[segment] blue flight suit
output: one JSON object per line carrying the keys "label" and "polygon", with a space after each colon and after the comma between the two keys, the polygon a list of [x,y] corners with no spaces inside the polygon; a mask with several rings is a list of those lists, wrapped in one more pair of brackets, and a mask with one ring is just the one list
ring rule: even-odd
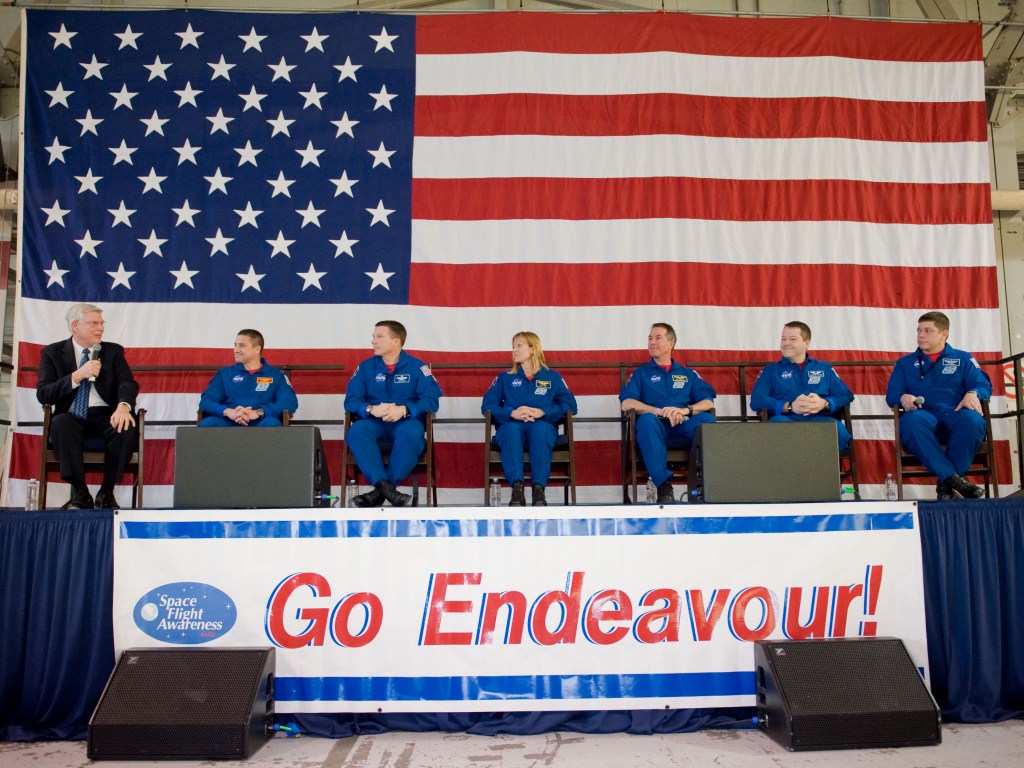
{"label": "blue flight suit", "polygon": [[[361,417],[350,426],[346,440],[360,470],[372,486],[385,479],[397,485],[411,473],[425,447],[425,414],[437,411],[442,390],[426,364],[402,350],[393,370],[389,371],[382,358],[376,355],[360,363],[350,379],[344,403],[345,410]],[[367,414],[367,407],[390,402],[408,408],[410,417],[393,423]],[[393,440],[389,466],[385,469],[378,441],[382,438]]]}
{"label": "blue flight suit", "polygon": [[[673,361],[668,372],[652,358],[650,362],[635,370],[620,392],[619,401],[634,399],[653,407],[686,407],[702,400],[713,400],[717,395],[713,387],[702,379],[697,372]],[[667,464],[667,442],[669,438],[678,438],[683,448],[691,446],[698,425],[714,422],[716,417],[710,412],[702,412],[688,418],[676,427],[670,427],[667,419],[662,419],[652,413],[639,414],[636,421],[637,442],[648,473],[655,485],[660,486],[672,477]]]}
{"label": "blue flight suit", "polygon": [[[495,436],[501,455],[503,469],[508,483],[524,482],[524,447],[528,446],[531,464],[531,484],[546,487],[550,474],[551,456],[557,437],[557,422],[568,412],[577,413],[577,403],[561,376],[546,366],[528,379],[521,369],[515,373],[500,372],[482,399],[481,413],[491,411],[493,422],[498,426]],[[525,422],[512,419],[510,413],[523,405],[544,410],[544,419],[531,422]]]}
{"label": "blue flight suit", "polygon": [[[895,365],[887,386],[886,400],[889,406],[898,405],[903,394],[925,397],[923,407],[903,413],[900,418],[901,443],[910,451],[942,482],[954,474],[964,474],[986,434],[986,425],[982,415],[968,408],[954,410],[968,391],[974,390],[980,400],[989,400],[992,392],[991,381],[970,353],[953,348],[948,343],[934,364],[920,349],[900,358]],[[942,449],[941,442],[946,442],[946,450]]]}
{"label": "blue flight suit", "polygon": [[[830,364],[817,360],[807,354],[803,367],[784,358],[766,365],[756,380],[751,397],[751,408],[755,411],[766,409],[772,422],[784,422],[831,421],[836,422],[839,452],[846,450],[852,438],[844,423],[840,421],[833,415],[847,406],[854,400],[854,396]],[[781,413],[786,402],[792,403],[798,396],[815,393],[828,402],[828,411],[813,415],[802,415],[794,413]]]}
{"label": "blue flight suit", "polygon": [[219,369],[201,396],[199,406],[204,415],[199,427],[231,427],[239,425],[221,415],[224,409],[245,406],[264,410],[264,417],[249,423],[250,426],[281,426],[283,413],[287,411],[293,413],[298,409],[297,397],[285,374],[280,370],[269,365],[261,357],[261,368],[250,373],[241,362]]}

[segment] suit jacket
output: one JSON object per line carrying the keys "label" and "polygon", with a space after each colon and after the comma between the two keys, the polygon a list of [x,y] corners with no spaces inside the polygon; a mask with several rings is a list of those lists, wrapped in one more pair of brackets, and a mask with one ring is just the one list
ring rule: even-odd
{"label": "suit jacket", "polygon": [[[71,338],[54,343],[42,348],[38,375],[37,398],[40,403],[53,405],[55,415],[69,411],[77,391],[72,385],[71,374],[80,367]],[[139,387],[124,356],[124,347],[115,343],[103,341],[98,358],[102,364],[100,373],[93,384],[98,393],[111,408],[115,408],[121,402],[128,402],[134,412]]]}

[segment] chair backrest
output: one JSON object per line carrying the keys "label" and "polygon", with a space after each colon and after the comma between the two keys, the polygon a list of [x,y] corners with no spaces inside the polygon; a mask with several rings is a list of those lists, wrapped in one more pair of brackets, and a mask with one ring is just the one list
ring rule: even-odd
{"label": "chair backrest", "polygon": [[[993,434],[989,400],[981,400],[981,406],[986,428],[985,438],[978,447],[970,467],[964,474],[970,477],[980,477],[984,479],[986,496],[999,497],[998,465]],[[900,417],[904,412],[900,405],[892,406],[894,433],[896,480],[898,497],[901,501],[904,497],[904,477],[932,477],[931,472],[924,467],[916,456],[902,446],[900,434]]]}
{"label": "chair backrest", "polygon": [[[434,426],[435,414],[429,411],[424,417],[425,437],[425,448],[411,474],[413,481],[413,506],[418,505],[419,474],[423,474],[426,479],[426,497],[428,506],[437,506],[436,470],[434,460]],[[348,441],[348,431],[355,422],[361,420],[361,416],[346,411],[343,432],[344,447],[342,452],[341,505],[345,506],[348,502],[348,487],[350,479],[358,482],[359,470],[349,448]],[[387,463],[390,453],[390,445],[381,445],[382,456]]]}
{"label": "chair backrest", "polygon": [[[556,424],[560,435],[552,452],[549,482],[564,483],[564,505],[576,504],[575,445],[573,431],[573,413],[567,412]],[[485,506],[489,504],[489,486],[492,479],[502,480],[504,476],[500,452],[493,443],[496,428],[490,411],[484,411],[483,467],[484,471],[483,489]],[[529,452],[526,448],[524,458],[524,469],[529,472]]]}
{"label": "chair backrest", "polygon": [[[141,508],[143,504],[144,488],[144,445],[146,408],[137,408],[135,412],[136,425],[138,436],[138,446],[129,458],[125,471],[132,476],[132,508]],[[43,427],[41,439],[39,474],[39,507],[45,509],[48,484],[48,476],[50,471],[59,469],[59,461],[56,454],[49,445],[51,423],[53,416],[53,406],[43,404]],[[103,469],[105,462],[105,453],[102,447],[95,446],[99,450],[91,450],[88,444],[83,452],[83,462],[87,470]]]}

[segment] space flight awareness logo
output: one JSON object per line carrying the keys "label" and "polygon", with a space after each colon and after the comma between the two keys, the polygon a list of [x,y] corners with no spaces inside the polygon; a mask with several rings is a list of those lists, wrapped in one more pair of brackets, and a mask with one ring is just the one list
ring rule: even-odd
{"label": "space flight awareness logo", "polygon": [[140,597],[133,610],[133,619],[137,627],[151,638],[168,643],[184,645],[196,645],[212,641],[226,635],[237,621],[237,609],[233,599],[217,587],[199,582],[176,582],[157,587]]}

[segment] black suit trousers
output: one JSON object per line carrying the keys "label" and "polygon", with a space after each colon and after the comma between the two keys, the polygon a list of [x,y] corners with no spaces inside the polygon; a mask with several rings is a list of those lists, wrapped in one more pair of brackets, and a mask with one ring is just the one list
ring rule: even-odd
{"label": "black suit trousers", "polygon": [[91,407],[88,412],[87,420],[82,420],[67,412],[55,415],[51,418],[50,443],[60,462],[60,475],[63,480],[74,485],[85,485],[83,451],[91,448],[85,442],[91,438],[97,438],[104,446],[105,459],[103,487],[111,488],[120,481],[129,460],[137,445],[138,435],[136,427],[132,426],[120,433],[110,425],[111,407]]}

